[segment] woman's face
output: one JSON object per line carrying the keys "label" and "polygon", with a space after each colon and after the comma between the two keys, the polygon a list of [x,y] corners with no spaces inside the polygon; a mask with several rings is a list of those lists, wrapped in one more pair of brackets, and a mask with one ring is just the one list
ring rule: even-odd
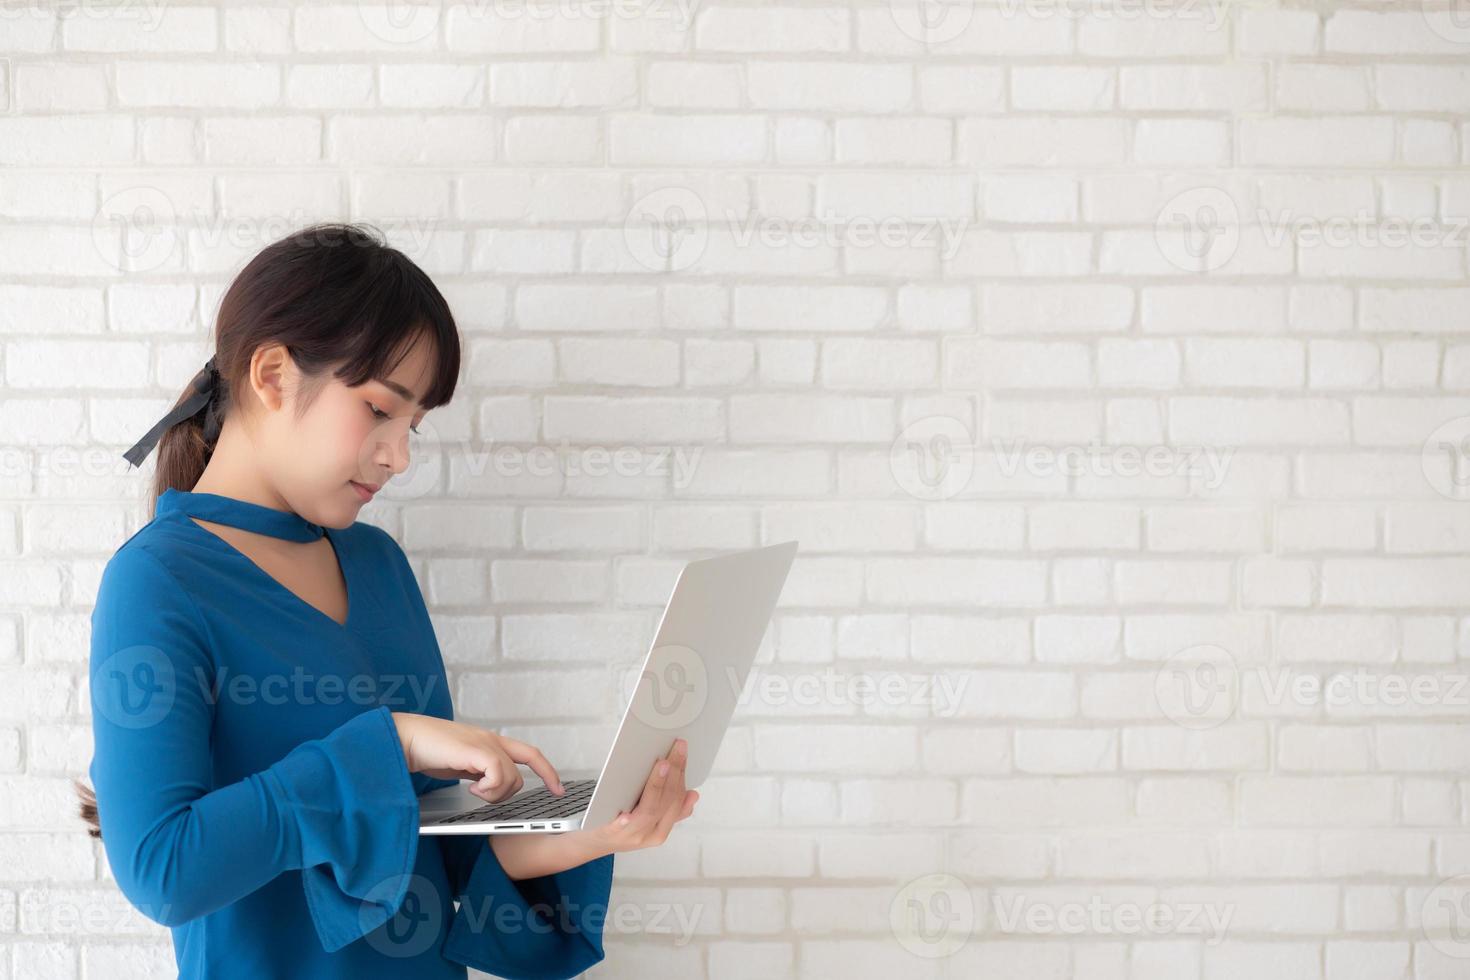
{"label": "woman's face", "polygon": [[332,527],[346,527],[356,520],[360,509],[380,487],[408,467],[410,459],[410,427],[420,425],[426,412],[418,402],[430,380],[431,363],[429,346],[421,341],[403,359],[389,376],[350,387],[331,377],[299,420],[286,402],[286,410],[268,413],[276,484],[295,510],[310,520]]}

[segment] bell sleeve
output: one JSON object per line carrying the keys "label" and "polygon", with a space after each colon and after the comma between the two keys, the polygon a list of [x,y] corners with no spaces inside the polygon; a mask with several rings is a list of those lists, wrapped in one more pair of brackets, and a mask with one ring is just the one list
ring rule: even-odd
{"label": "bell sleeve", "polygon": [[418,847],[418,804],[391,712],[385,704],[363,712],[322,737],[303,742],[274,764],[229,785],[212,788],[211,739],[215,669],[208,630],[190,595],[156,555],[138,544],[119,549],[105,567],[92,617],[89,676],[95,751],[89,772],[95,789],[104,850],[121,892],[147,917],[165,926],[176,927],[235,902],[288,871],[299,870],[310,914],[324,950],[333,952],[380,926],[397,912],[407,890]]}
{"label": "bell sleeve", "polygon": [[[509,879],[489,842],[489,834],[436,835],[452,897],[460,900],[440,953],[450,961],[509,980],[560,980],[578,975],[604,958],[603,929],[609,905],[614,859],[612,853],[557,873],[526,879]],[[401,578],[406,614],[418,624],[420,648],[433,655],[438,676],[445,676],[443,660],[431,620],[406,555],[387,533],[375,528]],[[427,791],[459,782],[428,777],[417,784],[419,791]],[[445,718],[454,720],[453,703],[445,703]]]}
{"label": "bell sleeve", "polygon": [[461,900],[441,951],[445,959],[510,980],[561,980],[577,976],[604,958],[603,930],[609,907],[614,858],[612,853],[557,873],[526,879],[509,879],[489,842],[489,835],[440,835],[439,840],[452,893]]}

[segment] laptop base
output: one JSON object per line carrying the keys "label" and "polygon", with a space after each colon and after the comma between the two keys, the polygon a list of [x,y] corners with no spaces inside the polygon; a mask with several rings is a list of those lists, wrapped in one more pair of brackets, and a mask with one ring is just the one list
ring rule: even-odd
{"label": "laptop base", "polygon": [[597,780],[590,778],[564,781],[565,794],[558,796],[542,785],[527,789],[507,800],[492,804],[484,802],[464,789],[472,783],[464,780],[459,787],[449,787],[449,793],[458,790],[456,796],[470,802],[457,806],[450,802],[442,814],[425,818],[419,834],[555,833],[579,829]]}

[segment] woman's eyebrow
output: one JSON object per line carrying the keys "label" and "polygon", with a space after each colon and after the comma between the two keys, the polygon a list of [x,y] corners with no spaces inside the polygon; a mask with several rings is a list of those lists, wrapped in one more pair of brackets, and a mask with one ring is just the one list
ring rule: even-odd
{"label": "woman's eyebrow", "polygon": [[418,403],[418,397],[413,391],[402,385],[387,379],[378,379],[379,382],[399,396],[416,404]]}

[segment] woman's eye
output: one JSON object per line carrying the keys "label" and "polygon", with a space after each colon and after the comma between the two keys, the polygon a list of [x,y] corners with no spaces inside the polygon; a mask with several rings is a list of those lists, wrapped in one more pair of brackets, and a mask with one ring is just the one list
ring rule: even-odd
{"label": "woman's eye", "polygon": [[[367,405],[375,418],[382,419],[386,419],[390,417],[388,413],[382,411],[370,402]],[[420,434],[420,430],[415,426],[410,426],[410,431],[416,435]]]}

